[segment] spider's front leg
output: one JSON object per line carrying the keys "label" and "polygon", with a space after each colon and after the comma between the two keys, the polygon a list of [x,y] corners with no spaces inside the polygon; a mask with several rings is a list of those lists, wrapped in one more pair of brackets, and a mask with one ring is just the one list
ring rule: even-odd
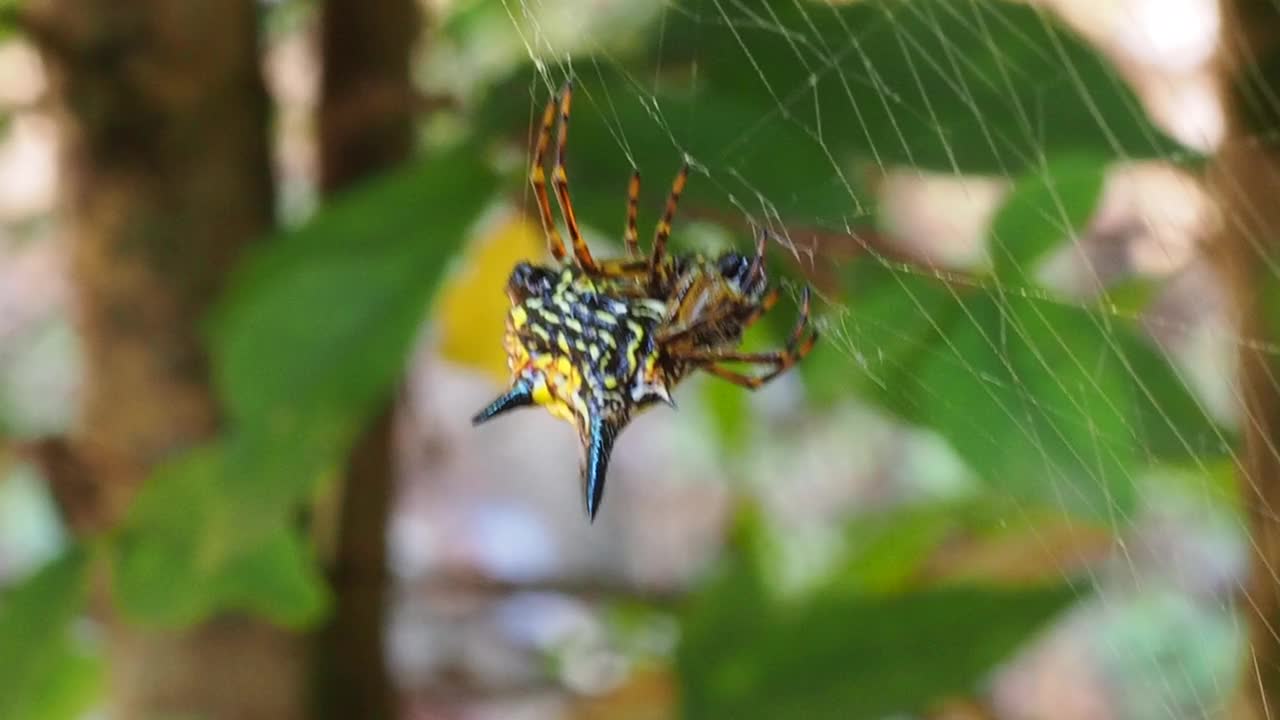
{"label": "spider's front leg", "polygon": [[635,259],[640,257],[637,222],[641,178],[638,169],[633,173],[628,185],[628,202],[626,226],[624,234],[624,241],[628,258]]}
{"label": "spider's front leg", "polygon": [[667,279],[665,275],[667,266],[666,260],[667,254],[666,246],[672,230],[672,222],[677,210],[678,204],[687,182],[689,167],[686,162],[681,167],[673,182],[663,215],[657,226],[654,242],[649,261],[649,280],[651,288],[665,285]]}
{"label": "spider's front leg", "polygon": [[536,143],[534,156],[529,178],[538,206],[543,229],[547,239],[549,251],[557,262],[563,262],[567,254],[565,246],[557,228],[546,187],[544,164],[555,118],[556,99],[554,96],[546,105]]}
{"label": "spider's front leg", "polygon": [[567,172],[565,168],[565,155],[572,96],[572,81],[566,83],[561,93],[560,106],[560,122],[557,146],[557,160],[553,173],[556,195],[562,211],[573,246],[575,256],[580,266],[589,273],[598,274],[600,269],[589,249],[580,231],[569,193]]}

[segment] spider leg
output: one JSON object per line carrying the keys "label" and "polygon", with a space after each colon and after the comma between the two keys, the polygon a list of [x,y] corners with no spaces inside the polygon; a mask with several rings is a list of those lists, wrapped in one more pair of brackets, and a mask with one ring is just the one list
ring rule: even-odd
{"label": "spider leg", "polygon": [[[801,300],[797,323],[791,335],[785,344],[788,349],[796,347],[804,331],[808,327],[810,316],[810,290],[807,285],[803,287],[801,294]],[[815,331],[811,336],[808,345],[810,349],[818,334]],[[808,352],[807,348],[804,352]]]}
{"label": "spider leg", "polygon": [[818,338],[819,334],[815,331],[801,342],[790,344],[785,349],[752,353],[731,351],[691,352],[684,353],[676,352],[672,354],[682,360],[707,363],[724,362],[737,362],[762,365],[778,365],[788,367],[804,357],[812,348]]}
{"label": "spider leg", "polygon": [[714,363],[705,365],[702,369],[718,377],[750,389],[758,388],[794,366],[811,351],[819,336],[815,331],[798,347],[772,353],[762,353],[753,358],[724,356],[724,360],[749,362],[773,365],[769,370],[759,375],[749,375],[730,370]]}
{"label": "spider leg", "polygon": [[564,216],[576,259],[582,268],[590,273],[597,273],[599,268],[580,232],[569,193],[567,175],[564,163],[572,95],[572,83],[568,82],[561,93],[560,106],[560,121],[557,145],[557,160],[553,172],[553,180],[557,198]]}
{"label": "spider leg", "polygon": [[[659,342],[668,343],[681,338],[707,325],[728,319],[736,308],[728,308],[706,316],[686,325],[660,329],[656,336]],[[753,324],[776,304],[779,298],[779,292],[775,289],[769,292],[740,322],[743,329]]]}
{"label": "spider leg", "polygon": [[[810,317],[810,292],[807,286],[802,290],[798,321],[782,350],[753,353],[747,353],[730,350],[715,350],[709,351],[672,349],[670,354],[683,360],[710,363],[725,361],[761,364],[772,364],[784,362],[789,355],[798,355],[797,361],[809,352],[819,335],[816,331],[810,334],[807,340],[801,341],[808,326]],[[775,290],[765,297],[744,323],[744,327],[757,319],[777,302],[777,291]]]}
{"label": "spider leg", "polygon": [[664,213],[658,224],[649,264],[650,282],[654,283],[660,279],[659,275],[664,272],[667,242],[671,233],[671,224],[677,209],[678,203],[686,185],[689,168],[686,162],[678,172],[673,182],[671,192],[668,198]]}
{"label": "spider leg", "polygon": [[555,223],[547,191],[544,165],[546,153],[550,142],[551,133],[555,118],[556,99],[553,97],[547,104],[544,110],[541,126],[537,139],[534,157],[529,178],[537,201],[544,233],[547,239],[549,251],[557,262],[562,262],[568,254]]}
{"label": "spider leg", "polygon": [[627,221],[624,239],[628,258],[637,258],[640,254],[638,239],[637,220],[640,185],[640,174],[638,170],[633,173],[628,185],[628,198]]}
{"label": "spider leg", "polygon": [[[799,319],[783,350],[753,353],[734,351],[688,351],[672,350],[672,355],[682,360],[702,364],[702,369],[718,377],[750,389],[758,388],[793,366],[809,354],[820,336],[816,330],[804,337],[809,322],[810,304],[809,291],[807,287],[803,290]],[[750,375],[730,370],[719,365],[720,362],[738,362],[771,367],[761,375]],[[767,309],[763,301],[756,312],[757,317]]]}
{"label": "spider leg", "polygon": [[757,389],[781,373],[782,369],[776,369],[759,376],[753,376],[729,370],[717,365],[710,365],[702,368],[707,372],[720,378],[751,390]]}
{"label": "spider leg", "polygon": [[775,288],[768,293],[752,311],[742,321],[743,328],[748,327],[756,322],[767,312],[775,306],[779,298],[779,291]]}

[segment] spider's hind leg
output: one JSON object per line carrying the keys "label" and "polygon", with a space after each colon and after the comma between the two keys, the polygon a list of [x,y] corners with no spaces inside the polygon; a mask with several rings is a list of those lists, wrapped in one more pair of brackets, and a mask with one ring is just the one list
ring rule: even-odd
{"label": "spider's hind leg", "polygon": [[754,354],[732,353],[724,353],[718,359],[723,361],[740,362],[771,366],[767,371],[759,375],[750,375],[727,369],[713,362],[703,367],[704,370],[720,378],[752,390],[757,389],[795,365],[808,355],[819,338],[819,334],[815,330],[803,342],[780,351]]}
{"label": "spider's hind leg", "polygon": [[[692,351],[679,353],[677,358],[701,364],[703,370],[718,377],[750,389],[756,389],[792,367],[809,354],[819,338],[817,330],[805,334],[809,326],[810,310],[810,288],[804,287],[798,321],[783,349],[773,351],[752,353],[728,350],[710,351]],[[749,375],[731,370],[721,366],[721,362],[735,362],[768,367],[767,371],[759,375]],[[771,293],[752,314],[757,317],[773,305],[777,295]]]}

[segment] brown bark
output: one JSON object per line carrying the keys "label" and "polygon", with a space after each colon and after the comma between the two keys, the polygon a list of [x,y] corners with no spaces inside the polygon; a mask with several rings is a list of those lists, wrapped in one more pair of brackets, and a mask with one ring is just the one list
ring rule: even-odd
{"label": "brown bark", "polygon": [[266,100],[257,64],[256,27],[252,3],[209,0],[179,3],[48,0],[33,4],[29,14],[40,35],[59,115],[63,154],[62,168],[79,326],[83,337],[87,376],[77,448],[104,492],[102,525],[110,525],[156,461],[214,433],[219,416],[208,380],[208,359],[199,335],[201,320],[244,246],[270,227],[273,201],[266,140]]}
{"label": "brown bark", "polygon": [[[86,375],[80,426],[65,449],[91,489],[75,520],[80,530],[103,530],[116,524],[137,489],[158,462],[214,434],[220,416],[209,381],[209,360],[200,336],[202,320],[243,249],[271,226],[273,201],[267,142],[267,102],[259,70],[255,5],[251,0],[35,0],[23,4],[21,19],[40,47],[48,68],[62,140],[63,193]],[[264,624],[246,619],[226,619],[179,634],[145,632],[111,621],[109,711],[112,717],[199,716],[209,718],[300,718],[298,683],[300,655],[292,638]]]}
{"label": "brown bark", "polygon": [[1280,358],[1271,350],[1280,339],[1280,207],[1280,148],[1274,143],[1280,110],[1276,103],[1280,86],[1280,46],[1275,43],[1280,26],[1280,7],[1269,0],[1236,0],[1224,3],[1223,94],[1230,132],[1209,174],[1224,224],[1216,247],[1222,254],[1226,275],[1233,290],[1241,337],[1249,341],[1240,344],[1240,384],[1243,401],[1243,450],[1238,471],[1247,513],[1252,552],[1250,577],[1237,604],[1249,625],[1248,650],[1242,660],[1239,690],[1227,717],[1249,720],[1273,717],[1280,705],[1280,587],[1275,580],[1280,569],[1280,403]]}
{"label": "brown bark", "polygon": [[[317,716],[336,718],[390,718],[396,715],[395,691],[388,672],[383,640],[388,586],[386,532],[393,491],[393,412],[388,406],[365,431],[350,456],[342,486],[336,549],[331,574],[335,595],[334,614],[317,639]],[[414,93],[410,75],[411,50],[418,33],[418,10],[413,0],[389,0],[373,3],[362,0],[329,0],[324,5],[322,25],[323,82],[319,123],[322,189],[330,194],[405,161],[412,154],[414,134]]]}
{"label": "brown bark", "polygon": [[319,123],[320,127],[321,186],[329,194],[407,160],[413,150],[415,93],[410,74],[410,54],[419,29],[418,11],[414,0],[386,0],[372,3],[359,0],[331,0],[324,5],[322,36],[323,81]]}

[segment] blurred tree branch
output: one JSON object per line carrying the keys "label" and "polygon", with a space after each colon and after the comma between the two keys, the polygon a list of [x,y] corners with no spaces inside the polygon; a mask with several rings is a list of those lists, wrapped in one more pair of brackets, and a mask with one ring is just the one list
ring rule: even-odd
{"label": "blurred tree branch", "polygon": [[[83,534],[115,528],[138,489],[157,464],[216,434],[221,419],[211,384],[207,351],[200,333],[204,317],[245,248],[271,228],[274,202],[267,141],[267,100],[259,68],[256,5],[252,2],[146,0],[142,2],[36,0],[23,4],[16,23],[36,42],[46,65],[62,146],[63,203],[72,244],[72,274],[86,373],[80,425],[70,439],[35,449],[42,463],[70,470],[53,476],[64,510],[70,507],[59,476],[78,476],[71,522]],[[228,616],[181,633],[144,631],[110,616],[108,715],[124,718],[187,715],[285,720],[302,716],[299,687],[302,655],[293,637],[261,621]]]}
{"label": "blurred tree branch", "polygon": [[[333,617],[317,638],[316,716],[335,718],[390,718],[396,715],[395,689],[389,677],[383,640],[387,599],[387,522],[393,494],[393,410],[388,405],[366,429],[350,455],[340,491],[337,546],[329,571],[336,599]],[[418,98],[410,76],[411,53],[420,27],[418,8],[412,0],[369,3],[358,0],[330,0],[324,4],[321,29],[323,74],[319,124],[321,187],[329,195],[404,162],[412,156]]]}
{"label": "blurred tree branch", "polygon": [[1280,151],[1275,144],[1275,131],[1280,128],[1280,108],[1276,103],[1280,80],[1280,7],[1266,0],[1236,0],[1224,3],[1222,84],[1229,130],[1210,176],[1221,212],[1222,228],[1215,249],[1220,251],[1237,306],[1240,336],[1255,342],[1240,343],[1240,388],[1243,401],[1244,446],[1238,473],[1248,515],[1252,552],[1250,578],[1238,606],[1249,622],[1248,651],[1240,669],[1240,688],[1228,715],[1233,718],[1262,720],[1280,708],[1280,594],[1276,573],[1280,565],[1280,528],[1275,510],[1280,507],[1280,423],[1280,359],[1270,349],[1280,338],[1280,281],[1276,269],[1280,265]]}

